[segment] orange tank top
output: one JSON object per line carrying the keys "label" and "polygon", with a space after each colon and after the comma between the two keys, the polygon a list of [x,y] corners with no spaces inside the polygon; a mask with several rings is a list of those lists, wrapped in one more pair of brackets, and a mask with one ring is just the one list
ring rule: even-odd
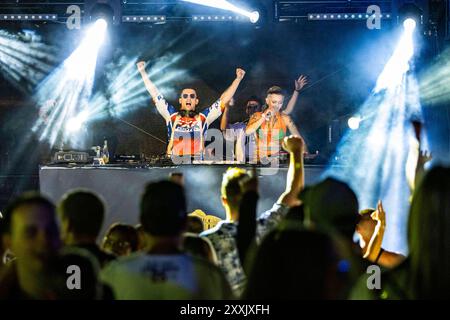
{"label": "orange tank top", "polygon": [[[283,139],[287,133],[287,128],[285,123],[283,120],[281,113],[277,113],[268,121],[264,121],[261,126],[257,129],[256,133],[257,153],[258,160],[264,157],[271,156],[278,154],[282,149],[281,144]],[[261,114],[259,111],[259,115]]]}

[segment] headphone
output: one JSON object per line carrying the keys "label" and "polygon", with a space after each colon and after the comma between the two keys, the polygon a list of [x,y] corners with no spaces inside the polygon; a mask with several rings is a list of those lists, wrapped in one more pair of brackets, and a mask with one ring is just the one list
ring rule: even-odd
{"label": "headphone", "polygon": [[187,117],[194,118],[197,114],[198,116],[198,112],[197,112],[193,110],[181,110],[177,113],[181,116],[183,117]]}

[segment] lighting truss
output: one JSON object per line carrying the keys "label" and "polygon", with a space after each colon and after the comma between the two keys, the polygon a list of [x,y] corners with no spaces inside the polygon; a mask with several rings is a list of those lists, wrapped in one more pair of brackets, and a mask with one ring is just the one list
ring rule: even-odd
{"label": "lighting truss", "polygon": [[[376,15],[371,15],[364,12],[365,13],[311,13],[307,14],[308,20],[318,20],[322,21],[331,20],[366,20]],[[391,13],[386,13],[378,15],[380,19],[391,19]]]}
{"label": "lighting truss", "polygon": [[57,14],[45,13],[32,13],[34,14],[26,13],[22,13],[10,14],[12,13],[4,14],[0,13],[0,21],[56,21],[58,20],[58,16]]}
{"label": "lighting truss", "polygon": [[166,16],[162,15],[126,15],[122,16],[122,22],[125,23],[163,23],[167,20]]}

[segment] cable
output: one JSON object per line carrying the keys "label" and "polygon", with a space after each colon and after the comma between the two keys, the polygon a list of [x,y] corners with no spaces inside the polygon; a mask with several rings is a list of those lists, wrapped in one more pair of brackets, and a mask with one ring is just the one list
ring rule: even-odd
{"label": "cable", "polygon": [[158,141],[164,143],[162,144],[167,145],[167,142],[166,142],[159,138],[138,127],[128,122],[127,121],[117,117],[115,117],[115,118],[128,125],[149,136]]}

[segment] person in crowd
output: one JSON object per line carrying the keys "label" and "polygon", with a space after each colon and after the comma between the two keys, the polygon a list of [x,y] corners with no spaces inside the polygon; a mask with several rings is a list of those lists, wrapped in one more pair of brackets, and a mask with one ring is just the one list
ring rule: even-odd
{"label": "person in crowd", "polygon": [[171,181],[180,184],[182,186],[184,186],[184,176],[182,172],[172,172],[171,174],[170,172],[169,179]]}
{"label": "person in crowd", "polygon": [[133,226],[119,223],[115,223],[108,229],[102,243],[102,248],[104,251],[117,257],[123,256],[127,256],[138,250],[139,243],[138,234],[137,230]]}
{"label": "person in crowd", "polygon": [[437,166],[428,171],[416,187],[409,212],[408,229],[408,241],[409,253],[405,261],[395,268],[381,274],[380,288],[372,290],[367,289],[368,275],[363,276],[354,288],[351,295],[351,299],[450,299],[450,272],[450,243],[449,239],[450,221],[450,168]]}
{"label": "person in crowd", "polygon": [[234,95],[240,83],[245,75],[245,71],[240,68],[236,69],[236,77],[228,89],[227,88],[216,102],[208,108],[198,113],[197,107],[199,100],[196,90],[191,88],[184,88],[181,92],[179,100],[180,108],[178,112],[173,105],[168,104],[156,86],[150,79],[145,70],[145,62],[141,61],[136,64],[143,79],[146,88],[150,94],[154,102],[159,113],[164,119],[166,123],[168,134],[168,140],[167,155],[201,157],[204,151],[204,140],[207,130],[211,123],[221,115],[224,107]]}
{"label": "person in crowd", "polygon": [[138,251],[145,251],[147,247],[147,244],[146,235],[142,225],[140,224],[139,224],[135,226],[138,236]]}
{"label": "person in crowd", "polygon": [[186,231],[183,235],[183,245],[184,251],[194,256],[205,259],[215,265],[217,265],[217,258],[210,242],[205,238],[201,237],[197,234],[190,233]]}
{"label": "person in crowd", "polygon": [[140,221],[147,235],[148,250],[144,253],[139,253],[113,261],[101,272],[102,278],[113,290],[116,299],[228,299],[233,297],[229,284],[219,268],[205,260],[185,253],[182,248],[183,240],[183,234],[186,228],[187,212],[186,198],[183,187],[170,181],[160,181],[147,185],[140,206]]}
{"label": "person in crowd", "polygon": [[65,247],[60,251],[59,256],[53,267],[55,274],[53,281],[54,290],[58,300],[113,300],[114,298],[111,288],[100,281],[100,266],[96,257],[87,250],[75,247]]}
{"label": "person in crowd", "polygon": [[9,204],[4,213],[3,227],[3,242],[6,247],[11,249],[17,258],[5,267],[0,278],[0,299],[12,299],[16,300],[29,299],[53,299],[57,297],[56,293],[50,285],[55,274],[52,267],[57,258],[61,244],[58,230],[54,205],[47,199],[36,193],[28,193],[19,197]]}
{"label": "person in crowd", "polygon": [[101,268],[116,257],[107,253],[100,249],[96,242],[103,224],[104,218],[104,205],[102,201],[98,196],[91,192],[86,190],[73,190],[63,196],[58,207],[58,212],[61,224],[61,238],[65,246],[69,246],[81,248],[87,250],[97,258]]}
{"label": "person in crowd", "polygon": [[432,154],[426,150],[422,150],[423,146],[422,128],[423,126],[422,122],[418,120],[411,121],[414,133],[414,136],[411,135],[409,141],[409,149],[407,159],[405,166],[405,172],[407,180],[411,193],[411,198],[414,191],[416,185],[418,185],[425,173],[425,164],[432,160]]}
{"label": "person in crowd", "polygon": [[202,220],[200,217],[193,215],[189,214],[187,218],[187,226],[186,231],[190,233],[197,234],[199,234],[204,231],[204,225]]}
{"label": "person in crowd", "polygon": [[388,251],[382,248],[382,244],[386,223],[385,213],[381,201],[380,201],[376,210],[371,208],[362,210],[360,212],[360,218],[357,224],[356,229],[362,251],[363,257],[377,264],[386,268],[393,268],[403,261],[405,257],[403,255],[393,252]]}
{"label": "person in crowd", "polygon": [[304,219],[304,226],[309,229],[314,229],[323,231],[331,236],[336,245],[341,262],[339,266],[341,274],[346,276],[345,285],[339,295],[339,299],[346,299],[350,293],[351,289],[358,280],[361,274],[365,273],[371,262],[363,257],[360,246],[353,241],[356,226],[359,218],[358,202],[355,192],[345,183],[333,178],[326,178],[326,179],[312,186],[308,186],[299,196],[303,203]]}
{"label": "person in crowd", "polygon": [[293,229],[274,229],[268,235],[264,237],[256,252],[255,257],[251,263],[247,286],[243,295],[244,299],[303,299],[337,299],[342,286],[342,282],[338,267],[339,261],[332,239],[327,235],[318,231],[291,228]]}
{"label": "person in crowd", "polygon": [[[218,259],[219,265],[225,274],[235,294],[239,296],[244,288],[246,277],[239,256],[238,248],[236,243],[237,229],[236,221],[239,221],[239,208],[243,194],[242,183],[250,178],[250,174],[246,170],[238,168],[230,168],[224,175],[221,189],[222,201],[226,214],[226,220],[221,221],[213,228],[202,233],[201,236],[206,237],[211,241]],[[290,162],[287,177],[287,182],[285,191],[271,209],[261,214],[257,220],[256,235],[257,239],[259,239],[276,225],[287,212],[289,208],[300,204],[298,194],[304,186],[303,161],[303,153],[304,141],[299,137],[291,136],[285,138],[283,142],[283,146],[286,151],[290,153]]]}

